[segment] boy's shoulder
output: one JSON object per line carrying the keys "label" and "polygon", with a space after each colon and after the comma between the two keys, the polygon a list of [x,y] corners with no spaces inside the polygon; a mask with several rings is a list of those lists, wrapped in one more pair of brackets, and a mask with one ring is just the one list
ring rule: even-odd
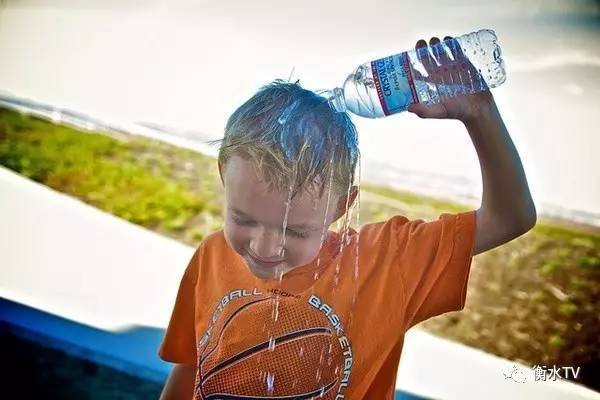
{"label": "boy's shoulder", "polygon": [[216,251],[222,251],[224,247],[228,247],[225,239],[223,229],[207,234],[200,242],[197,246],[196,250],[197,252]]}
{"label": "boy's shoulder", "polygon": [[361,243],[365,240],[370,240],[377,241],[381,239],[381,235],[388,235],[393,232],[398,231],[401,227],[409,225],[412,221],[404,215],[395,215],[384,220],[366,223],[360,226],[359,232]]}
{"label": "boy's shoulder", "polygon": [[221,243],[224,239],[224,234],[223,229],[220,229],[220,230],[210,233],[204,237],[201,243],[202,246],[202,244],[207,245],[212,245],[221,244]]}
{"label": "boy's shoulder", "polygon": [[393,230],[405,229],[407,233],[411,233],[416,229],[421,229],[432,226],[453,223],[467,219],[472,219],[475,215],[475,210],[467,210],[469,211],[451,213],[445,212],[438,214],[437,219],[427,219],[419,218],[411,219],[403,215],[395,215],[385,220],[381,221],[367,223],[361,226],[360,231],[375,231],[385,229],[395,229]]}
{"label": "boy's shoulder", "polygon": [[474,232],[475,209],[464,212],[449,213],[445,212],[438,215],[437,219],[426,220],[421,218],[411,219],[403,215],[395,215],[385,220],[362,225],[360,229],[360,244],[368,248],[386,246],[388,250],[390,246],[404,247],[408,244],[419,247],[426,246],[434,247],[443,242],[453,243],[459,236],[470,236]]}

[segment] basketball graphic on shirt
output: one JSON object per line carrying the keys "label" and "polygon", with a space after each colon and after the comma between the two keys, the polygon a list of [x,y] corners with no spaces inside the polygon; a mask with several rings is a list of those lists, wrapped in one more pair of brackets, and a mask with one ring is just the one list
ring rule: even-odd
{"label": "basketball graphic on shirt", "polygon": [[195,395],[197,399],[335,399],[343,370],[343,354],[334,329],[325,314],[296,298],[284,297],[275,300],[271,297],[251,297],[237,299],[229,303],[223,310],[211,330],[210,337],[198,348],[198,377],[196,382]]}

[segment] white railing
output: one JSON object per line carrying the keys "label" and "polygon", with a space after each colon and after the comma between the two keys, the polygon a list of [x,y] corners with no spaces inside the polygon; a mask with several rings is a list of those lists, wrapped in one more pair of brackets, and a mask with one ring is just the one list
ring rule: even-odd
{"label": "white railing", "polygon": [[[123,332],[132,327],[163,328],[167,325],[181,276],[195,249],[118,218],[0,167],[0,297],[89,327],[95,332],[84,346],[90,346],[89,351],[110,352],[113,339],[100,331]],[[397,383],[398,389],[427,397],[446,399],[600,399],[600,394],[566,381],[535,381],[531,369],[463,345],[436,337],[414,327],[406,335]],[[165,375],[169,367],[156,357],[156,348],[151,347],[130,356],[147,366],[153,363],[160,377]],[[528,374],[525,382],[521,383],[507,377],[516,367]],[[20,323],[14,314],[3,311],[2,319],[10,323]],[[31,319],[27,329],[37,329]],[[123,346],[113,347],[113,352],[122,351]],[[123,354],[107,354],[116,359]],[[49,336],[53,332],[41,332]]]}

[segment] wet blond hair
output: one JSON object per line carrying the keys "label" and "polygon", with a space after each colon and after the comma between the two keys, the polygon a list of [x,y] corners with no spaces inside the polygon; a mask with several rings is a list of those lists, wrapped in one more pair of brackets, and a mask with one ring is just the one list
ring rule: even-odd
{"label": "wet blond hair", "polygon": [[311,91],[302,88],[298,82],[292,83],[280,80],[276,80],[262,88],[248,100],[232,113],[227,122],[223,139],[211,142],[211,144],[220,144],[218,159],[223,169],[232,156],[237,155],[253,163],[256,173],[266,182],[270,189],[286,193],[291,191],[291,197],[302,191],[312,191],[318,188],[318,195],[320,199],[331,181],[331,192],[338,196],[345,196],[353,183],[359,154],[356,128],[346,113],[339,113],[332,108],[326,98]]}

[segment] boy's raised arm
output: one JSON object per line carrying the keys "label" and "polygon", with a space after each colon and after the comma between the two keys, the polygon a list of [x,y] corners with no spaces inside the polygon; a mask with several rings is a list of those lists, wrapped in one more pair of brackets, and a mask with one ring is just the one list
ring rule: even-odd
{"label": "boy's raised arm", "polygon": [[490,93],[488,98],[481,99],[481,108],[477,117],[463,121],[477,152],[482,172],[483,186],[482,204],[476,212],[476,236],[473,255],[483,252],[507,242],[525,233],[535,225],[537,219],[535,206],[530,193],[526,177],[517,151],[513,143]]}
{"label": "boy's raised arm", "polygon": [[[476,212],[476,233],[473,256],[505,243],[525,233],[534,226],[537,218],[535,206],[531,196],[520,158],[497,108],[490,90],[483,92],[451,98],[431,106],[420,104],[411,105],[408,110],[422,118],[451,119],[458,119],[464,124],[476,149],[482,172],[483,186],[482,204]],[[460,79],[461,70],[451,70],[454,79]],[[419,40],[417,47],[427,46],[424,40]],[[439,38],[432,38],[430,44],[439,42]]]}

